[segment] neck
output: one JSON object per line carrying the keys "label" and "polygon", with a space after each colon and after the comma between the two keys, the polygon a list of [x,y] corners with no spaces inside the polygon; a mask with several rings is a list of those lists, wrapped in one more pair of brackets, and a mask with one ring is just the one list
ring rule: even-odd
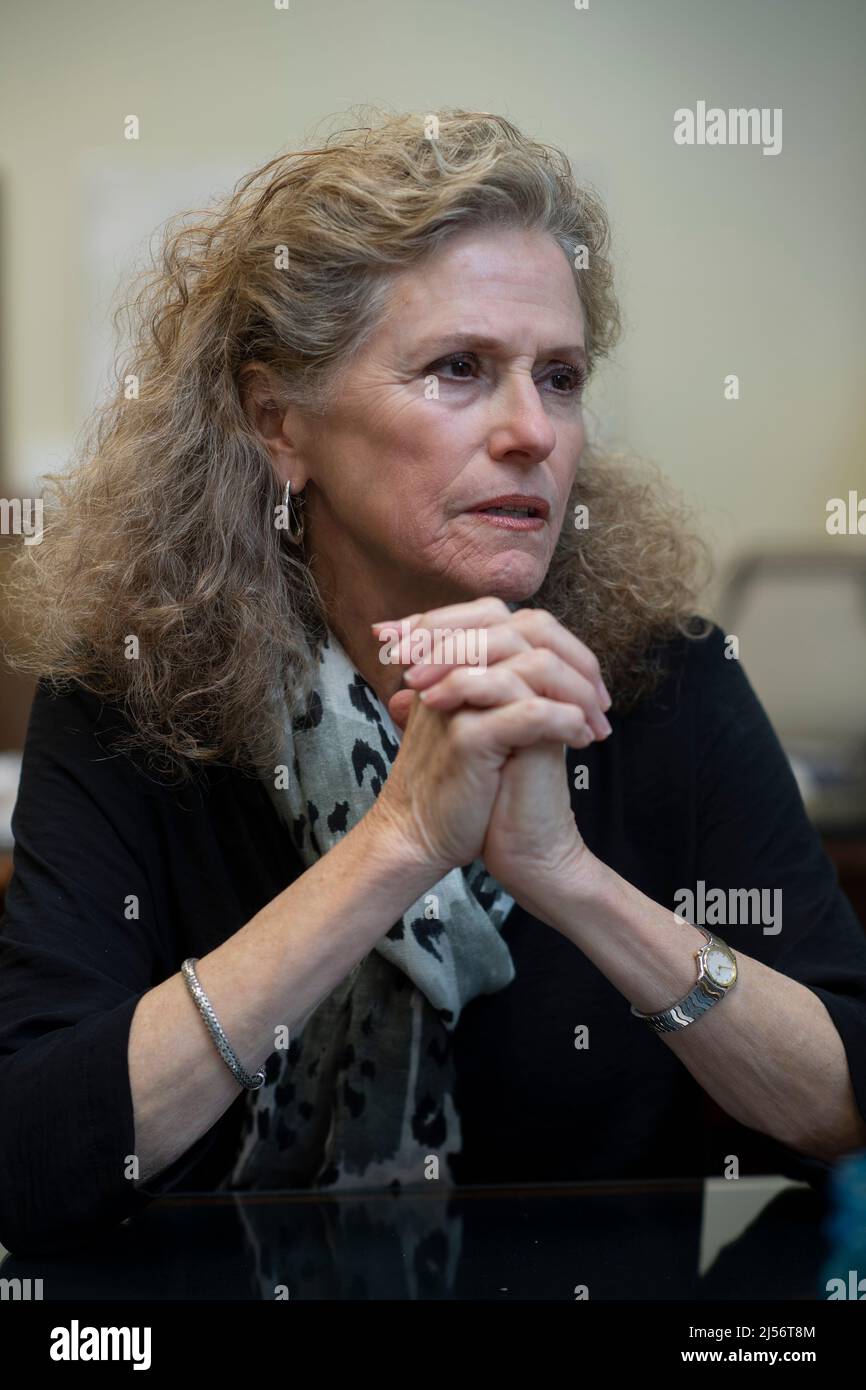
{"label": "neck", "polygon": [[349,564],[344,569],[341,561],[340,582],[312,566],[330,630],[334,633],[358,671],[385,705],[401,685],[403,667],[378,660],[383,644],[371,631],[371,624],[383,620],[398,621],[413,614],[468,600],[474,596],[436,576],[424,577],[396,575],[392,582],[357,572]]}

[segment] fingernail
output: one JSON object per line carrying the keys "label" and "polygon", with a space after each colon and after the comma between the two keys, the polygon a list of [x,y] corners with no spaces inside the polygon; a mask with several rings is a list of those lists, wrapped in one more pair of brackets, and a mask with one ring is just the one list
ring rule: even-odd
{"label": "fingernail", "polygon": [[606,710],[610,708],[612,704],[612,699],[608,690],[604,682],[601,682],[599,687],[602,697],[602,704],[604,709]]}
{"label": "fingernail", "polygon": [[609,736],[612,732],[612,726],[605,716],[603,717],[601,723],[602,721],[602,726],[605,732],[605,736]]}

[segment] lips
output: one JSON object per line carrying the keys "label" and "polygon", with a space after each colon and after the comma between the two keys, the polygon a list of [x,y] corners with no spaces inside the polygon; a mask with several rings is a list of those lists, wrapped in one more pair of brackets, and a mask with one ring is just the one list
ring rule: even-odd
{"label": "lips", "polygon": [[467,510],[474,512],[484,512],[500,509],[527,513],[529,517],[546,518],[549,513],[549,504],[542,498],[535,495],[521,494],[506,494],[487,499]]}

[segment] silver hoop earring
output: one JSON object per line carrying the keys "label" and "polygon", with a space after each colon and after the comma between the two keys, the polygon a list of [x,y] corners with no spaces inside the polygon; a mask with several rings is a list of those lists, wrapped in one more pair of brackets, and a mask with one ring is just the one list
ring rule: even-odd
{"label": "silver hoop earring", "polygon": [[304,537],[305,523],[303,512],[304,499],[302,492],[297,495],[297,507],[291,496],[291,480],[288,480],[285,486],[283,504],[289,519],[288,537],[295,544],[300,545]]}

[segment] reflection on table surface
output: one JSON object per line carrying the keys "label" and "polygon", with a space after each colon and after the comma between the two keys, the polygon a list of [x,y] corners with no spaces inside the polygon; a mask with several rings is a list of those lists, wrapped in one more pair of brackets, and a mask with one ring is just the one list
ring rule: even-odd
{"label": "reflection on table surface", "polygon": [[53,1256],[7,1257],[0,1268],[2,1278],[41,1278],[43,1299],[179,1300],[372,1299],[548,1300],[825,1299],[820,1275],[826,1254],[824,1197],[808,1186],[779,1177],[726,1179],[414,1189],[336,1193],[180,1194],[155,1201],[134,1220],[80,1250]]}

